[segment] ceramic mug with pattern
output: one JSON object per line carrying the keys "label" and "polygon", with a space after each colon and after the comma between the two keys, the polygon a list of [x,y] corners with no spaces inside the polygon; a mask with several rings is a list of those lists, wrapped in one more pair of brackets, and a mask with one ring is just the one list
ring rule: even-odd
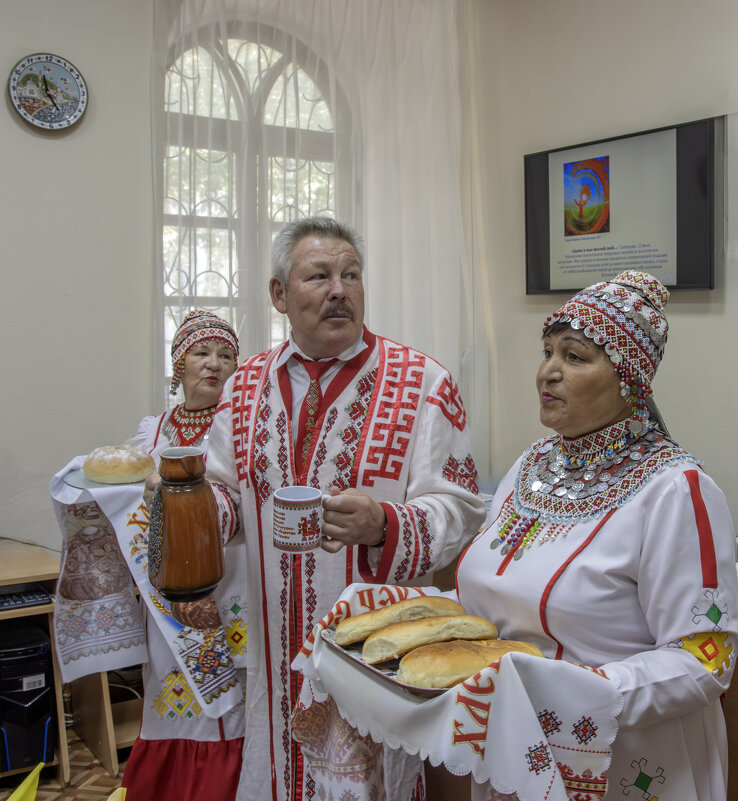
{"label": "ceramic mug with pattern", "polygon": [[320,545],[322,530],[322,501],[331,496],[321,493],[320,489],[304,486],[287,486],[275,491],[273,497],[273,543],[276,548],[290,552],[304,552],[317,549]]}

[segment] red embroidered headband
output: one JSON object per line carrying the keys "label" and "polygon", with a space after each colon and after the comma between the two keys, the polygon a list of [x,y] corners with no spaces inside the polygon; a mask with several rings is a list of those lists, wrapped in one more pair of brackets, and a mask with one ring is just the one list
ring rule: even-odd
{"label": "red embroidered headband", "polygon": [[662,283],[648,273],[629,270],[621,273],[612,280],[600,282],[582,290],[568,301],[546,320],[543,331],[556,322],[569,323],[573,329],[580,330],[597,344],[603,347],[621,377],[621,396],[630,397],[633,404],[633,431],[654,425],[648,422],[651,417],[664,432],[668,433],[652,397],[651,383],[662,358],[669,326],[663,311],[670,294]]}
{"label": "red embroidered headband", "polygon": [[174,395],[181,381],[184,370],[184,358],[191,348],[199,342],[214,340],[222,341],[233,350],[236,360],[239,352],[238,339],[235,331],[230,324],[210,312],[199,310],[190,312],[177,330],[173,339],[171,348],[173,371],[170,394]]}
{"label": "red embroidered headband", "polygon": [[668,324],[663,312],[670,294],[662,283],[647,273],[625,271],[610,281],[600,282],[582,290],[551,315],[544,324],[544,332],[554,321],[567,322],[575,329],[580,330],[597,344],[602,346],[613,363],[639,376],[649,386],[662,357],[667,337]]}

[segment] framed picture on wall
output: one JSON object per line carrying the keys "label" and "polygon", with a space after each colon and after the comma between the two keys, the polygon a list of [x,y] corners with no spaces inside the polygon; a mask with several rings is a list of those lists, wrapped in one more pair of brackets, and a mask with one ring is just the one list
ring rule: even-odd
{"label": "framed picture on wall", "polygon": [[725,116],[525,155],[526,294],[574,291],[601,280],[608,280],[627,268],[648,271],[670,288],[713,289],[717,247],[722,248],[722,182]]}

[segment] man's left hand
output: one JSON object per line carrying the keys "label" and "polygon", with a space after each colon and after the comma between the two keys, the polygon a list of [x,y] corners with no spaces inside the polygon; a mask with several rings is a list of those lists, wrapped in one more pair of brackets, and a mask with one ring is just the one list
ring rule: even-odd
{"label": "man's left hand", "polygon": [[328,552],[335,553],[345,546],[363,545],[377,545],[383,540],[386,518],[382,505],[357,489],[351,488],[341,491],[335,485],[329,488],[331,497],[323,501],[323,539],[320,546]]}

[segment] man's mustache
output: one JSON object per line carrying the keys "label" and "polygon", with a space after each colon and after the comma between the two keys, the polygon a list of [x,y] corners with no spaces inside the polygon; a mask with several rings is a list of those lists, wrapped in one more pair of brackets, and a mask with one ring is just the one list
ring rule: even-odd
{"label": "man's mustache", "polygon": [[321,315],[321,319],[326,319],[326,318],[338,315],[346,316],[353,320],[354,318],[353,310],[347,305],[341,302],[331,303],[324,311]]}

